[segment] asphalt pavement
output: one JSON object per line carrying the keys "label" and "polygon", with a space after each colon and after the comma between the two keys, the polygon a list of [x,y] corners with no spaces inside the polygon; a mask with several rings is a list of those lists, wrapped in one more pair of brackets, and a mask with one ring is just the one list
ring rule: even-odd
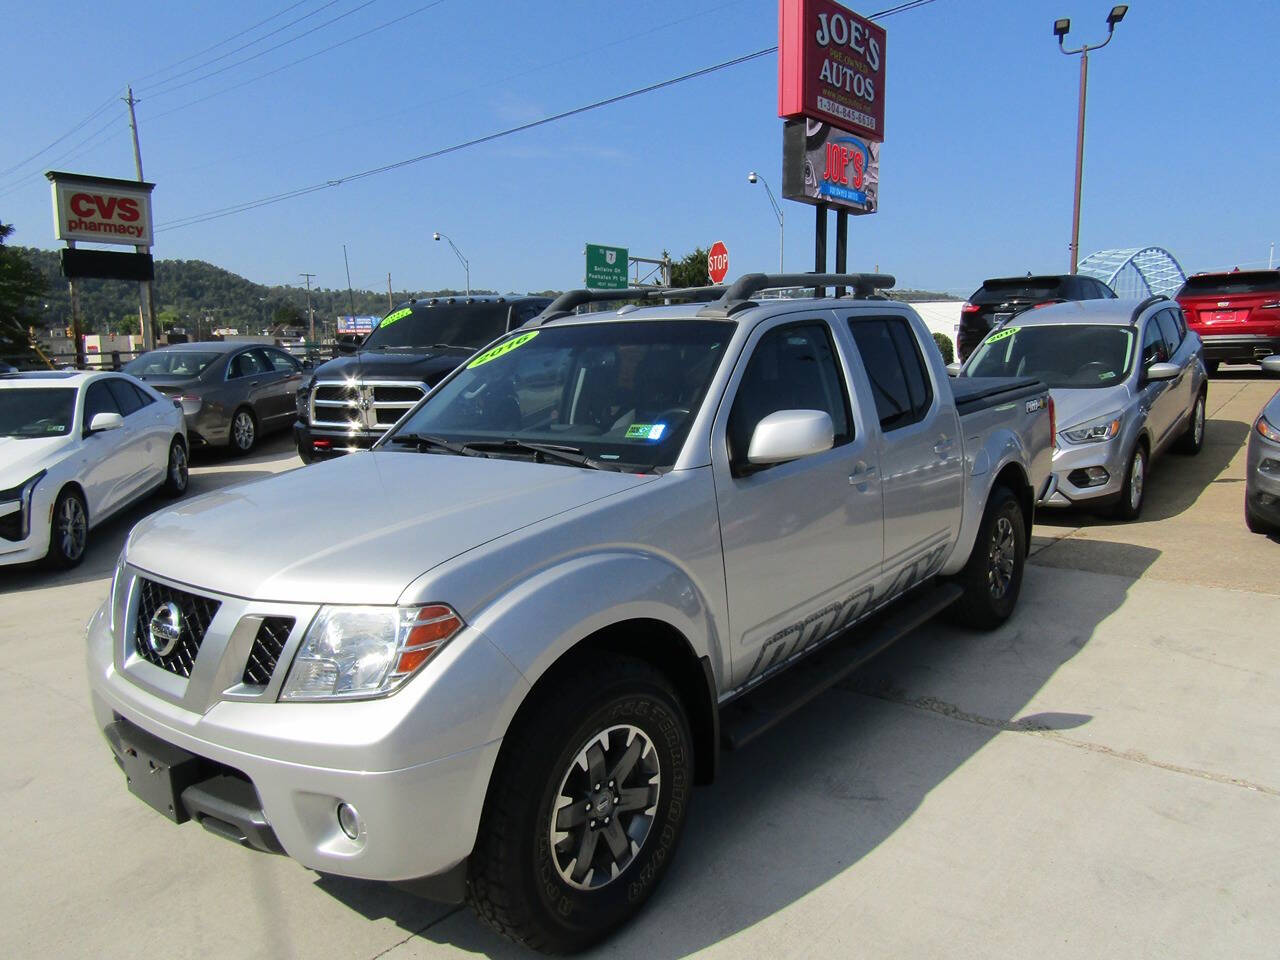
{"label": "asphalt pavement", "polygon": [[[1172,454],[1153,464],[1143,520],[1125,525],[1077,513],[1040,515],[1019,611],[1002,629],[985,635],[931,623],[744,750],[725,755],[719,782],[695,793],[683,849],[644,914],[592,955],[617,958],[890,956],[915,958],[1275,957],[1280,939],[1280,613],[1280,541],[1248,534],[1243,521],[1244,444],[1251,422],[1278,382],[1229,367],[1210,384],[1206,446],[1195,459]],[[305,957],[355,960],[529,955],[488,933],[465,908],[440,907],[385,886],[316,875],[287,860],[241,849],[190,824],[176,828],[130,795],[91,717],[82,652],[84,625],[106,592],[112,565],[131,524],[164,503],[153,499],[97,531],[83,567],[65,574],[0,569],[0,721],[6,737],[0,789],[7,828],[0,832],[0,955],[15,957]],[[248,458],[196,455],[192,494],[300,466],[287,438],[277,438]]]}

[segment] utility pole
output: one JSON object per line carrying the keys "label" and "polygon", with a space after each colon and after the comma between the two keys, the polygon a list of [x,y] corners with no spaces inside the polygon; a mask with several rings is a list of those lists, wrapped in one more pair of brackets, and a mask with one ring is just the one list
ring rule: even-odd
{"label": "utility pole", "polygon": [[309,324],[309,341],[314,345],[315,337],[315,333],[314,316],[310,294],[310,280],[317,275],[310,273],[299,273],[306,279],[306,289],[307,305]]}
{"label": "utility pole", "polygon": [[[144,350],[152,350],[155,346],[155,314],[152,281],[143,281],[140,285],[140,314]],[[125,101],[128,105],[137,180],[143,183],[144,177],[134,106],[138,101],[133,97],[131,85],[127,89],[128,95]],[[145,254],[149,252],[149,247],[145,245],[136,245],[136,253]]]}
{"label": "utility pole", "polygon": [[388,312],[391,312],[394,308],[391,273],[389,271],[387,275],[388,289]]}

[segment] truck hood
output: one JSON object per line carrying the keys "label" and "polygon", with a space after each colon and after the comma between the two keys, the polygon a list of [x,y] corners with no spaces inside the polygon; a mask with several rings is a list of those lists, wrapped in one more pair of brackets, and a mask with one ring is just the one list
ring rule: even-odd
{"label": "truck hood", "polygon": [[354,355],[338,357],[319,366],[312,372],[315,380],[369,380],[386,379],[424,382],[432,387],[474,352],[462,346],[413,351],[363,351]]}
{"label": "truck hood", "polygon": [[1054,399],[1056,424],[1059,431],[1075,427],[1090,420],[1126,410],[1133,398],[1126,382],[1115,387],[1080,389],[1051,389],[1051,395]]}
{"label": "truck hood", "polygon": [[253,599],[288,602],[393,604],[408,584],[432,568],[482,544],[549,517],[655,480],[656,475],[636,475],[530,462],[405,452],[359,453],[204,495],[150,516],[135,527],[128,544],[128,562],[143,570],[202,589]]}
{"label": "truck hood", "polygon": [[24,438],[0,437],[0,490],[6,490],[21,484],[43,469],[47,469],[64,456],[64,452],[72,443],[72,436],[63,436]]}

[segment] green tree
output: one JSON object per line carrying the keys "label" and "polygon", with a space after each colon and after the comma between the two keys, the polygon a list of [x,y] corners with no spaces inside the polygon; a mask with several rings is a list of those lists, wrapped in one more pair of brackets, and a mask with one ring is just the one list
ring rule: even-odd
{"label": "green tree", "polygon": [[679,260],[674,262],[671,269],[673,287],[698,287],[705,286],[710,284],[708,265],[708,253],[707,249],[699,247]]}
{"label": "green tree", "polygon": [[12,225],[0,223],[0,354],[25,357],[31,354],[28,326],[36,322],[36,303],[46,289],[45,278],[27,259],[20,250],[5,246],[4,241],[15,231]]}
{"label": "green tree", "polygon": [[304,312],[294,304],[283,304],[276,307],[272,313],[272,322],[274,326],[295,326],[302,325],[305,321]]}

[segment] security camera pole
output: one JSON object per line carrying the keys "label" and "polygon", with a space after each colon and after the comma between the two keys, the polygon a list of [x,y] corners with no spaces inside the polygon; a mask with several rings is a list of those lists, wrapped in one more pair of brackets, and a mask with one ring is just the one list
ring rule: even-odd
{"label": "security camera pole", "polygon": [[1109,43],[1114,33],[1114,26],[1122,21],[1128,10],[1128,5],[1115,5],[1107,16],[1108,34],[1107,39],[1091,48],[1087,43],[1074,50],[1064,48],[1064,40],[1070,29],[1070,18],[1057,19],[1054,24],[1054,34],[1057,38],[1061,52],[1066,55],[1081,54],[1074,195],[1072,236],[1070,246],[1070,274],[1077,274],[1084,137],[1088,59],[1090,49],[1100,49]]}
{"label": "security camera pole", "polygon": [[449,237],[438,232],[434,232],[432,238],[436,241],[443,239],[447,242],[463,266],[466,274],[466,295],[470,299],[469,263]]}

